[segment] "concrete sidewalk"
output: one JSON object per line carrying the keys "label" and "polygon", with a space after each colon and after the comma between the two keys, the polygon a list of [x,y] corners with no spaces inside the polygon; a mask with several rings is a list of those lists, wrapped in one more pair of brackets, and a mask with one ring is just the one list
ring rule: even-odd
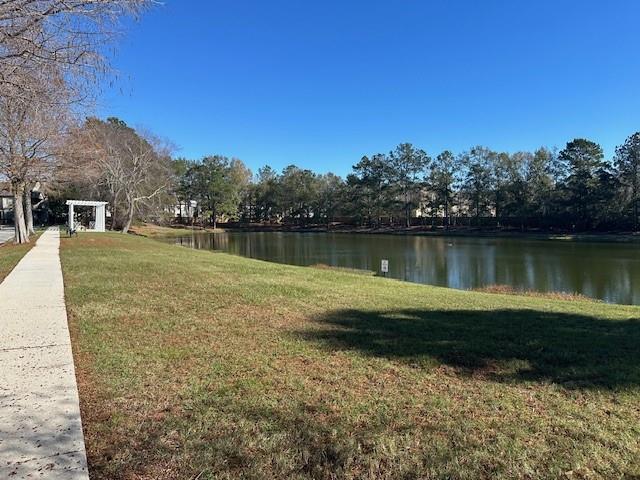
{"label": "concrete sidewalk", "polygon": [[0,478],[88,479],[86,458],[78,399],[78,395],[64,299],[64,289],[59,254],[59,230],[51,228],[40,237],[35,246],[20,262],[0,286]]}

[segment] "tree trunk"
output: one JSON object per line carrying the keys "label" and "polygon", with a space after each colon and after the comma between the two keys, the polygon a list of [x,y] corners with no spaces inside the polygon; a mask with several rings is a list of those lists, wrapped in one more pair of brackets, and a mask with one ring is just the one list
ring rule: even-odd
{"label": "tree trunk", "polygon": [[445,230],[448,230],[449,224],[449,206],[448,199],[445,199],[444,206],[444,226]]}
{"label": "tree trunk", "polygon": [[29,235],[35,234],[33,218],[33,209],[31,197],[31,191],[29,188],[25,188],[23,196],[24,200],[24,212],[26,228]]}
{"label": "tree trunk", "polygon": [[25,184],[22,182],[16,182],[12,184],[14,205],[15,244],[22,244],[29,243],[29,235],[25,221],[24,208],[24,200]]}
{"label": "tree trunk", "polygon": [[135,208],[135,203],[132,199],[129,203],[128,213],[127,214],[127,218],[124,225],[122,229],[122,233],[128,233],[133,221]]}
{"label": "tree trunk", "polygon": [[113,196],[111,204],[111,221],[110,230],[115,231],[117,228],[117,206],[119,202],[119,193],[115,193]]}
{"label": "tree trunk", "polygon": [[115,201],[112,205],[111,217],[111,221],[110,230],[114,231],[117,227],[116,221],[117,209]]}
{"label": "tree trunk", "polygon": [[407,200],[407,202],[405,206],[405,216],[406,226],[408,229],[411,225],[411,216],[410,218],[411,212],[410,207]]}

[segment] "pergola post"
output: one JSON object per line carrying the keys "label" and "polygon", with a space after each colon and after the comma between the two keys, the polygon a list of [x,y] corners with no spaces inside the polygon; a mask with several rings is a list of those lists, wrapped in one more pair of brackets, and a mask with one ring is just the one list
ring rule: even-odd
{"label": "pergola post", "polygon": [[67,202],[68,208],[68,222],[69,230],[72,231],[74,230],[74,205],[75,204]]}
{"label": "pergola post", "polygon": [[97,205],[95,211],[95,231],[100,232],[105,232],[105,223],[106,211],[104,203],[103,205]]}

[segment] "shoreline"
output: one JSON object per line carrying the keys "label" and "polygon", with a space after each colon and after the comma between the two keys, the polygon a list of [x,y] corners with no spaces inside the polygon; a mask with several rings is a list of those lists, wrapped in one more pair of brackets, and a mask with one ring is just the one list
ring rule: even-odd
{"label": "shoreline", "polygon": [[[620,243],[640,243],[640,234],[625,232],[620,233],[612,232],[591,232],[583,233],[530,231],[526,232],[507,230],[456,229],[448,230],[434,230],[420,226],[413,227],[381,228],[336,226],[330,229],[325,226],[309,226],[305,227],[293,226],[265,225],[225,225],[217,231],[224,232],[279,232],[302,233],[333,233],[381,235],[451,237],[466,238],[516,238],[533,240]],[[172,231],[181,227],[170,227]],[[203,229],[204,233],[212,230]],[[188,226],[185,230],[191,230]]]}
{"label": "shoreline", "polygon": [[295,233],[326,233],[376,235],[421,236],[465,238],[504,238],[552,241],[592,242],[605,243],[640,243],[640,233],[620,232],[587,232],[583,233],[555,232],[500,230],[465,229],[435,230],[421,226],[409,227],[379,228],[344,226],[338,225],[328,229],[325,225],[294,226],[250,224],[246,225],[234,224],[223,224],[215,230],[209,227],[200,227],[184,225],[163,226],[148,224],[132,227],[130,233],[147,237],[166,237],[181,236],[185,233],[197,232],[202,233],[272,232]]}

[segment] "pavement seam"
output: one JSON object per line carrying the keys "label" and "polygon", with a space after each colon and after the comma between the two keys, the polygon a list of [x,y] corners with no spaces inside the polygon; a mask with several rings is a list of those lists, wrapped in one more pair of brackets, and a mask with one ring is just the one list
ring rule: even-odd
{"label": "pavement seam", "polygon": [[42,345],[28,346],[9,348],[0,349],[0,353],[5,352],[24,350],[38,349],[43,348],[50,348],[62,346],[69,346],[72,344],[68,343],[61,343],[57,344],[50,344]]}

